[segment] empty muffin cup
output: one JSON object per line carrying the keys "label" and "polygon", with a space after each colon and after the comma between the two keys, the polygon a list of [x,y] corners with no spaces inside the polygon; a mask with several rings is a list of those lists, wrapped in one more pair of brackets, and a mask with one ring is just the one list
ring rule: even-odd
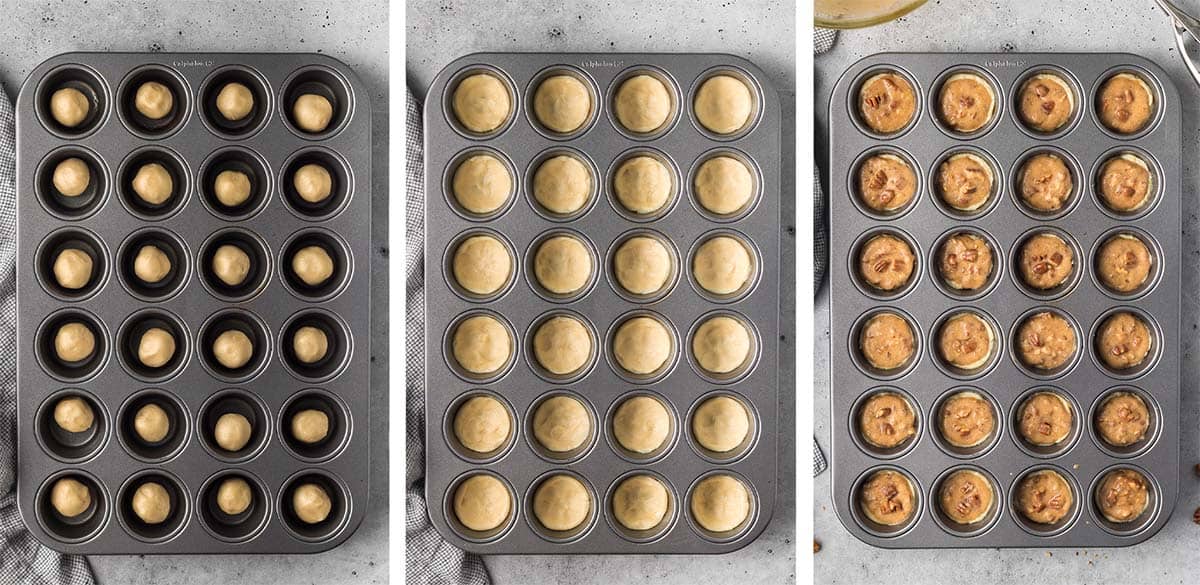
{"label": "empty muffin cup", "polygon": [[36,353],[41,366],[51,376],[63,381],[79,381],[92,377],[104,367],[108,356],[108,333],[100,320],[92,314],[79,309],[66,308],[55,312],[42,322],[36,335],[37,344]]}
{"label": "empty muffin cup", "polygon": [[170,540],[182,532],[190,516],[190,503],[187,490],[180,479],[164,470],[149,469],[135,473],[121,486],[116,499],[116,515],[120,523],[133,538],[148,543],[160,543]]}
{"label": "empty muffin cup", "polygon": [[285,125],[297,135],[310,140],[322,140],[334,136],[344,127],[355,107],[355,100],[352,90],[341,74],[328,67],[317,65],[310,65],[293,72],[284,83],[279,102]]}
{"label": "empty muffin cup", "polygon": [[188,167],[181,157],[173,151],[161,146],[145,146],[133,151],[121,164],[117,173],[117,191],[122,202],[131,214],[146,221],[158,221],[175,214],[187,202],[191,188]]}
{"label": "empty muffin cup", "polygon": [[321,389],[309,388],[292,395],[284,404],[280,411],[278,425],[280,438],[289,452],[302,461],[313,463],[329,460],[338,455],[347,442],[353,429],[348,408],[336,395]]}
{"label": "empty muffin cup", "polygon": [[178,316],[161,309],[151,308],[137,311],[128,317],[122,325],[117,335],[118,357],[125,369],[134,377],[145,382],[159,382],[172,378],[184,368],[191,352],[189,331]]}
{"label": "empty muffin cup", "polygon": [[652,390],[638,389],[624,394],[612,403],[606,416],[606,435],[609,445],[618,456],[634,464],[649,464],[662,459],[674,449],[680,433],[675,408],[667,398]]}
{"label": "empty muffin cup", "polygon": [[117,273],[123,285],[130,294],[142,301],[151,302],[163,301],[173,296],[183,289],[189,278],[191,267],[190,253],[181,236],[162,228],[146,227],[133,232],[119,247]]}
{"label": "empty muffin cup", "polygon": [[690,486],[685,497],[689,525],[704,540],[719,544],[727,544],[739,540],[755,522],[759,513],[758,495],[755,487],[741,475],[730,470],[714,470],[701,475]]}
{"label": "empty muffin cup", "polygon": [[101,451],[108,439],[108,414],[105,406],[92,394],[80,389],[69,388],[55,392],[45,399],[39,408],[35,424],[35,431],[42,448],[55,458],[65,463],[76,463],[86,460]]}
{"label": "empty muffin cup", "polygon": [[271,433],[268,409],[262,399],[246,390],[231,388],[219,391],[211,396],[202,404],[197,417],[197,432],[205,449],[216,458],[226,463],[240,463],[250,460],[262,451]]}
{"label": "empty muffin cup", "polygon": [[260,212],[267,204],[273,187],[266,161],[252,150],[238,146],[225,146],[210,154],[201,164],[199,172],[200,190],[205,205],[217,217],[232,221],[244,220]]}
{"label": "empty muffin cup", "polygon": [[510,402],[499,394],[486,390],[471,390],[458,396],[448,407],[443,422],[443,435],[454,453],[470,463],[485,464],[497,461],[505,456],[515,443],[520,423]]}
{"label": "empty muffin cup", "polygon": [[690,406],[687,416],[687,426],[686,435],[693,450],[702,458],[712,463],[727,464],[740,460],[753,450],[759,437],[758,414],[754,405],[741,394],[727,390],[716,390],[702,395]]}
{"label": "empty muffin cup", "polygon": [[68,469],[56,473],[47,478],[39,488],[36,506],[36,518],[42,529],[55,539],[68,544],[80,544],[92,539],[102,531],[108,523],[110,510],[108,495],[101,483],[92,475],[82,470]]}
{"label": "empty muffin cup", "polygon": [[92,133],[104,123],[108,114],[108,88],[97,73],[85,66],[71,64],[58,67],[46,74],[37,87],[35,98],[35,108],[39,119],[50,132],[64,139],[78,139]]}
{"label": "empty muffin cup", "polygon": [[53,150],[40,161],[35,172],[36,179],[35,188],[39,201],[48,212],[62,219],[75,220],[90,216],[102,207],[108,195],[109,171],[98,155],[90,149],[76,145],[68,145]]}
{"label": "empty muffin cup", "polygon": [[1074,448],[1082,432],[1086,414],[1079,406],[1074,396],[1057,388],[1048,386],[1038,386],[1023,392],[1014,402],[1011,408],[1010,421],[1013,440],[1021,450],[1030,456],[1041,459],[1048,459],[1060,456]]}
{"label": "empty muffin cup", "polygon": [[321,147],[308,147],[295,152],[284,161],[279,179],[279,190],[290,210],[305,219],[316,221],[330,219],[344,209],[354,192],[353,175],[347,162],[332,150]]}
{"label": "empty muffin cup", "polygon": [[261,479],[244,470],[222,470],[205,481],[199,490],[198,515],[202,526],[217,539],[232,543],[248,541],[260,534],[270,516],[270,499],[267,487]]}
{"label": "empty muffin cup", "polygon": [[150,139],[159,139],[167,137],[179,129],[189,117],[191,92],[183,78],[175,71],[164,66],[151,64],[140,67],[127,75],[119,86],[117,98],[120,117],[130,131],[141,138]]}
{"label": "empty muffin cup", "polygon": [[37,277],[43,288],[52,295],[67,302],[77,302],[93,296],[104,286],[108,278],[108,251],[95,234],[82,228],[61,228],[48,235],[39,245],[36,253]]}
{"label": "empty muffin cup", "polygon": [[351,504],[349,492],[342,480],[329,472],[317,469],[307,469],[299,472],[286,480],[280,490],[277,507],[286,529],[294,537],[305,542],[320,542],[332,539],[346,527],[351,513]]}
{"label": "empty muffin cup", "polygon": [[335,314],[322,309],[307,309],[292,316],[282,326],[279,341],[279,353],[291,373],[304,381],[313,382],[323,382],[336,377],[348,362],[352,353],[353,341],[348,328]]}
{"label": "empty muffin cup", "polygon": [[594,490],[586,478],[574,472],[562,470],[554,470],[543,474],[532,482],[526,493],[524,507],[528,524],[536,535],[553,544],[564,544],[576,541],[586,536],[595,524],[599,507]]}
{"label": "empty muffin cup", "polygon": [[321,302],[335,297],[345,288],[354,270],[353,261],[349,248],[341,237],[324,228],[309,228],[295,233],[286,240],[281,249],[279,267],[284,283],[291,292],[302,299],[314,302]]}
{"label": "empty muffin cup", "polygon": [[224,309],[210,316],[202,325],[198,335],[198,352],[201,356],[201,362],[214,377],[227,382],[241,382],[252,378],[264,368],[271,351],[270,338],[265,325],[259,317],[243,309]]}
{"label": "empty muffin cup", "polygon": [[271,269],[271,257],[266,244],[259,235],[242,228],[230,227],[221,229],[208,237],[201,246],[198,257],[198,270],[205,288],[219,299],[231,302],[245,301],[255,296],[265,288],[269,280]]}
{"label": "empty muffin cup", "polygon": [[1089,416],[1092,437],[1097,447],[1112,457],[1131,458],[1143,454],[1155,444],[1162,431],[1161,423],[1162,417],[1160,405],[1150,394],[1135,386],[1121,385],[1108,389],[1093,402]]}
{"label": "empty muffin cup", "polygon": [[[1074,476],[1059,467],[1043,464],[1034,466],[1021,473],[1011,485],[1008,500],[1011,516],[1021,528],[1033,536],[1048,537],[1058,535],[1070,529],[1078,518],[1082,509],[1081,491]],[[1040,496],[1035,498],[1030,494],[1023,498],[1025,492],[1024,487],[1028,485],[1031,490],[1040,482],[1047,488],[1052,488],[1056,493],[1046,491]],[[1030,506],[1022,506],[1023,500]],[[1035,520],[1031,515],[1035,516],[1043,521]]]}
{"label": "empty muffin cup", "polygon": [[204,122],[217,136],[228,139],[242,139],[257,133],[265,124],[270,116],[271,107],[270,96],[265,80],[256,70],[240,65],[228,65],[215,70],[201,83],[199,108]]}
{"label": "empty muffin cup", "polygon": [[851,437],[860,449],[878,459],[895,459],[909,452],[919,441],[926,425],[922,412],[915,399],[906,391],[893,387],[878,387],[863,393],[851,408]]}
{"label": "empty muffin cup", "polygon": [[642,544],[653,542],[667,535],[678,519],[679,511],[678,499],[673,485],[663,475],[647,470],[632,470],[618,477],[609,488],[605,500],[605,515],[609,525],[621,537],[632,542]]}
{"label": "empty muffin cup", "polygon": [[118,414],[117,436],[123,446],[134,458],[149,463],[160,463],[175,457],[187,443],[190,430],[187,409],[178,397],[162,389],[153,388],[137,391],[125,401]]}

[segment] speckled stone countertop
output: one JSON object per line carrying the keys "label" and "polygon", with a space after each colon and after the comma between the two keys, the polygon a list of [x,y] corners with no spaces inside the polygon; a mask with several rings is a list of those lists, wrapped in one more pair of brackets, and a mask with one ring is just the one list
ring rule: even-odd
{"label": "speckled stone countertop", "polygon": [[[784,104],[784,169],[794,168],[794,142],[795,18],[789,3],[768,0],[713,2],[670,0],[649,3],[623,2],[534,0],[519,3],[479,0],[460,2],[441,0],[409,0],[407,11],[407,76],[410,87],[421,97],[440,68],[459,56],[480,51],[616,52],[726,52],[752,60],[769,75]],[[794,494],[794,409],[790,399],[781,403],[779,470],[781,480],[774,518],[759,539],[735,553],[711,556],[490,556],[485,559],[492,576],[499,585],[545,583],[600,584],[650,582],[666,584],[733,583],[776,585],[795,582],[794,498],[783,494]],[[785,239],[782,282],[793,281],[794,237]],[[794,217],[794,178],[785,173],[783,217]],[[781,380],[793,379],[792,361],[783,359]],[[790,309],[781,324],[785,332],[794,328],[794,314]],[[790,334],[781,344],[782,356],[795,350]]]}
{"label": "speckled stone countertop", "polygon": [[387,481],[387,296],[388,54],[387,3],[383,1],[340,2],[296,0],[285,2],[226,0],[151,2],[113,2],[77,0],[33,3],[4,0],[0,9],[9,25],[0,30],[0,84],[12,99],[29,71],[48,57],[68,51],[108,51],[321,52],[345,61],[369,88],[373,119],[373,255],[369,262],[372,272],[372,412],[370,450],[371,470],[370,511],[360,528],[344,545],[323,554],[278,556],[116,556],[89,558],[101,584],[149,584],[320,583],[325,584],[386,583],[388,578],[387,541],[388,486]]}
{"label": "speckled stone countertop", "polygon": [[[855,61],[873,53],[891,51],[1051,51],[1130,52],[1150,58],[1167,70],[1184,99],[1183,124],[1184,265],[1193,268],[1200,257],[1200,223],[1197,219],[1198,164],[1197,102],[1200,92],[1180,59],[1169,20],[1151,0],[1061,0],[1054,2],[975,0],[935,0],[895,23],[871,29],[841,33],[832,52],[816,58],[816,128],[820,137],[826,128],[829,95],[840,74]],[[1191,469],[1200,460],[1197,383],[1196,340],[1200,279],[1193,269],[1183,274],[1183,374],[1181,479],[1180,496],[1169,524],[1157,535],[1142,545],[1120,549],[913,550],[887,551],[863,544],[844,530],[832,510],[829,471],[818,477],[815,484],[815,531],[823,549],[815,557],[815,581],[827,585],[879,582],[900,575],[914,583],[955,585],[966,582],[1007,584],[1044,583],[1197,583],[1200,559],[1195,553],[1200,530],[1192,521],[1192,513],[1200,503],[1200,480]],[[815,433],[824,448],[829,445],[828,361],[829,347],[828,289],[818,292],[815,311]],[[1183,0],[1179,4],[1200,15],[1200,1]],[[832,266],[844,266],[844,259],[833,258]]]}

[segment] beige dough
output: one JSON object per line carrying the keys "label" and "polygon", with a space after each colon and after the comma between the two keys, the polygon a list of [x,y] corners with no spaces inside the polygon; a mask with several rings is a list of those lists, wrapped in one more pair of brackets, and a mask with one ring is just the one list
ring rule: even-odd
{"label": "beige dough", "polygon": [[53,272],[57,283],[64,288],[71,290],[78,290],[88,285],[91,280],[93,269],[93,258],[83,250],[72,248],[63,249],[56,257],[53,266]]}
{"label": "beige dough", "polygon": [[252,434],[252,427],[250,421],[242,414],[230,412],[221,415],[214,426],[213,432],[214,440],[221,449],[231,452],[238,452],[247,446]]}
{"label": "beige dough", "polygon": [[726,453],[734,450],[743,444],[750,432],[750,416],[745,407],[740,401],[729,396],[719,395],[707,399],[696,408],[692,418],[692,431],[696,440],[703,448],[716,453]]}
{"label": "beige dough", "polygon": [[586,86],[573,75],[555,75],[547,78],[539,84],[534,97],[534,112],[539,122],[550,130],[560,133],[570,133],[582,127],[586,122],[592,110],[591,96]]}
{"label": "beige dough", "polygon": [[701,368],[709,373],[725,374],[740,368],[750,358],[751,344],[750,335],[745,325],[735,318],[724,316],[716,316],[707,320],[697,329],[692,342],[693,355]]}
{"label": "beige dough", "polygon": [[671,278],[673,262],[672,257],[663,243],[655,237],[643,236],[635,236],[622,243],[614,255],[614,268],[616,279],[622,288],[635,295],[649,295],[657,293],[663,289]]}
{"label": "beige dough", "polygon": [[68,397],[56,401],[53,414],[55,422],[59,427],[68,432],[75,433],[83,432],[91,428],[94,422],[94,413],[87,401],[79,397]]}
{"label": "beige dough", "polygon": [[568,316],[556,316],[549,319],[539,326],[534,336],[533,347],[535,358],[540,365],[552,374],[562,376],[568,375],[577,371],[587,363],[592,353],[592,338],[587,329],[578,319]]}
{"label": "beige dough", "polygon": [[142,245],[134,259],[134,273],[141,281],[152,284],[160,282],[170,274],[172,266],[169,256],[155,245]]}
{"label": "beige dough", "polygon": [[556,395],[542,401],[534,413],[533,425],[533,434],[538,443],[551,452],[566,453],[583,446],[591,436],[592,420],[587,410],[579,400],[565,395]]}
{"label": "beige dough", "polygon": [[172,196],[174,186],[171,173],[161,164],[154,162],[142,165],[136,173],[131,183],[133,190],[138,197],[147,203],[154,205],[162,204]]}
{"label": "beige dough", "polygon": [[664,485],[653,476],[643,474],[628,477],[619,484],[613,494],[612,501],[612,512],[618,523],[627,529],[637,531],[650,530],[661,523],[669,510],[670,497]]}
{"label": "beige dough", "polygon": [[576,157],[568,155],[558,155],[543,161],[535,173],[533,183],[533,194],[536,201],[549,212],[561,215],[569,215],[583,208],[591,197],[593,181],[591,173],[587,166]]}
{"label": "beige dough", "polygon": [[750,513],[750,495],[744,484],[730,475],[716,474],[705,478],[697,484],[693,491],[690,506],[693,519],[705,530],[716,533],[728,532],[735,529],[747,519]]}
{"label": "beige dough", "polygon": [[513,179],[507,166],[494,156],[487,154],[472,155],[462,162],[455,170],[452,183],[452,191],[457,202],[468,212],[481,215],[492,213],[503,206],[511,196],[513,191]]}
{"label": "beige dough", "polygon": [[327,519],[332,510],[332,501],[324,488],[314,483],[306,483],[297,487],[292,496],[292,508],[297,517],[303,522],[309,524],[317,524]]}
{"label": "beige dough", "polygon": [[294,274],[309,286],[317,286],[327,281],[332,275],[334,271],[334,261],[323,247],[315,245],[311,245],[300,249],[293,256],[291,264]]}
{"label": "beige dough", "polygon": [[570,295],[580,290],[586,286],[592,274],[592,257],[583,243],[573,236],[554,236],[540,244],[535,255],[534,264],[534,273],[539,284],[549,292],[560,295]]}
{"label": "beige dough", "polygon": [[223,480],[219,485],[216,497],[218,508],[224,513],[231,516],[237,516],[249,509],[253,500],[253,493],[247,481],[238,477],[231,477]]}
{"label": "beige dough", "polygon": [[324,166],[310,162],[298,168],[293,175],[293,186],[300,197],[305,201],[311,203],[320,203],[332,195],[333,181],[331,173]]}
{"label": "beige dough", "polygon": [[696,172],[693,183],[696,197],[701,206],[711,213],[724,216],[734,214],[745,208],[750,202],[754,194],[754,179],[749,167],[739,159],[729,156],[717,156],[704,161]]}
{"label": "beige dough", "polygon": [[91,505],[92,500],[90,490],[87,485],[75,479],[67,477],[57,480],[52,487],[50,498],[51,504],[58,513],[67,518],[74,518],[85,512]]}
{"label": "beige dough", "polygon": [[591,510],[591,499],[587,489],[579,480],[572,476],[560,473],[541,482],[535,492],[533,500],[533,512],[539,523],[549,531],[568,531],[580,526],[586,521]]}
{"label": "beige dough", "polygon": [[458,121],[471,132],[486,133],[496,130],[506,122],[512,113],[511,99],[505,84],[492,74],[478,73],[464,78],[457,86],[454,91],[452,108]]}
{"label": "beige dough", "polygon": [[233,287],[243,284],[250,270],[251,259],[247,253],[238,246],[230,244],[222,244],[215,252],[212,261],[212,272],[226,285]]}
{"label": "beige dough", "polygon": [[172,91],[164,84],[157,82],[152,81],[141,84],[138,88],[135,95],[135,107],[138,112],[147,118],[154,120],[159,120],[170,114],[173,109],[174,99]]}
{"label": "beige dough", "polygon": [[489,375],[498,371],[508,362],[512,354],[512,339],[507,329],[496,318],[486,315],[477,315],[462,321],[454,330],[452,347],[454,359],[463,369],[472,374]]}
{"label": "beige dough", "polygon": [[245,173],[233,170],[225,170],[220,172],[214,180],[213,190],[218,202],[227,207],[236,207],[246,202],[251,197],[252,185],[250,177]]}
{"label": "beige dough", "polygon": [[731,134],[743,128],[749,120],[752,113],[753,99],[749,88],[738,78],[726,75],[716,75],[705,81],[698,90],[694,100],[694,110],[698,122],[707,129],[717,134]]}
{"label": "beige dough", "polygon": [[639,454],[652,453],[668,440],[671,430],[671,418],[666,408],[658,399],[645,395],[637,395],[622,401],[614,414],[612,425],[613,433],[618,443],[627,450]]}
{"label": "beige dough", "polygon": [[455,516],[463,526],[470,530],[480,532],[490,531],[503,525],[509,519],[512,503],[512,498],[506,486],[494,476],[480,473],[472,476],[461,483],[455,490],[453,505]]}
{"label": "beige dough", "polygon": [[511,435],[512,420],[506,408],[495,398],[485,395],[479,395],[468,399],[459,406],[454,415],[453,428],[454,435],[464,448],[477,453],[491,453],[505,444]]}
{"label": "beige dough", "polygon": [[730,236],[718,236],[706,240],[696,251],[692,264],[693,275],[700,286],[711,294],[726,295],[739,291],[751,278],[753,265],[749,250],[737,239]]}
{"label": "beige dough", "polygon": [[672,350],[672,337],[665,325],[656,318],[644,316],[639,316],[627,320],[618,328],[614,338],[612,351],[618,364],[623,370],[636,375],[647,375],[655,372],[664,366],[670,358]]}
{"label": "beige dough", "polygon": [[225,84],[219,92],[216,98],[216,107],[218,111],[227,121],[239,121],[245,118],[252,112],[255,104],[253,94],[247,86],[237,82],[231,82]]}
{"label": "beige dough", "polygon": [[293,105],[292,112],[293,121],[300,130],[310,133],[318,133],[326,130],[333,117],[333,106],[329,100],[323,96],[314,94],[303,94],[297,98]]}
{"label": "beige dough", "polygon": [[75,197],[83,194],[90,184],[91,176],[90,168],[86,162],[79,158],[71,157],[63,160],[56,165],[52,175],[52,183],[56,191],[67,197]]}
{"label": "beige dough", "polygon": [[253,342],[245,333],[237,329],[230,329],[220,333],[213,343],[212,352],[217,361],[224,367],[230,369],[237,369],[246,365],[252,357],[254,352]]}
{"label": "beige dough", "polygon": [[55,349],[57,357],[62,361],[68,363],[80,362],[89,358],[93,355],[96,345],[95,336],[89,327],[79,322],[70,322],[58,327],[55,338]]}
{"label": "beige dough", "polygon": [[139,408],[135,415],[134,422],[134,431],[141,440],[151,444],[157,443],[165,439],[171,431],[169,417],[163,408],[156,404],[148,403]]}
{"label": "beige dough", "polygon": [[668,166],[654,156],[640,155],[628,159],[620,164],[613,179],[613,189],[621,206],[635,214],[645,215],[654,213],[667,205],[673,190],[672,175]]}
{"label": "beige dough", "polygon": [[642,74],[631,77],[622,83],[616,92],[615,109],[616,117],[622,126],[635,133],[648,133],[657,130],[667,122],[671,114],[672,100],[668,88],[654,76]]}
{"label": "beige dough", "polygon": [[473,294],[487,296],[500,291],[509,281],[512,274],[512,259],[507,247],[498,238],[488,235],[477,235],[466,238],[455,249],[452,265],[455,281],[464,289]]}
{"label": "beige dough", "polygon": [[292,416],[290,427],[292,437],[304,444],[314,444],[322,442],[328,437],[330,428],[329,419],[326,413],[315,409],[306,409],[298,412]]}
{"label": "beige dough", "polygon": [[145,331],[140,338],[138,349],[138,359],[144,365],[151,368],[158,368],[167,364],[175,354],[176,348],[176,342],[172,334],[165,329],[154,327]]}
{"label": "beige dough", "polygon": [[156,525],[166,521],[171,513],[170,496],[166,488],[156,482],[148,481],[138,486],[132,497],[131,508],[137,517],[147,524]]}
{"label": "beige dough", "polygon": [[328,340],[324,331],[316,327],[310,326],[301,326],[293,336],[293,353],[300,362],[307,364],[313,364],[324,358],[328,350]]}
{"label": "beige dough", "polygon": [[75,128],[87,118],[91,108],[90,100],[80,91],[74,88],[68,87],[57,90],[51,95],[50,102],[51,115],[56,122],[68,128]]}

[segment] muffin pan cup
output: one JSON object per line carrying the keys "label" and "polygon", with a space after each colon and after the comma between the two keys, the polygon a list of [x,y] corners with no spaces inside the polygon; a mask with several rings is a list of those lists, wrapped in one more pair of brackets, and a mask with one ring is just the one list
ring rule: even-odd
{"label": "muffin pan cup", "polygon": [[[1180,426],[1181,202],[1181,104],[1178,92],[1162,69],[1142,57],[1126,54],[932,54],[894,53],[869,56],[849,68],[838,82],[830,101],[831,251],[831,476],[834,508],[846,529],[862,541],[883,548],[1109,547],[1132,545],[1150,538],[1166,524],[1178,495]],[[1031,216],[1011,195],[1002,195],[988,214],[966,219],[944,213],[927,186],[907,214],[866,216],[856,201],[855,163],[863,153],[882,148],[905,152],[920,165],[914,172],[927,178],[943,152],[975,148],[1000,166],[994,178],[1001,192],[1011,191],[1020,160],[1029,152],[1050,149],[1067,153],[1080,173],[1073,207],[1056,217]],[[938,366],[936,341],[919,346],[915,366],[900,377],[888,380],[855,366],[855,323],[872,310],[891,310],[910,316],[917,331],[931,331],[939,317],[952,309],[977,311],[996,324],[1000,356],[990,371],[964,382]],[[936,268],[916,275],[907,295],[889,298],[866,294],[854,273],[856,241],[874,229],[906,234],[916,241],[920,265],[936,266],[941,236],[958,230],[985,233],[995,246],[995,284],[979,297],[961,298],[943,294]],[[951,450],[938,436],[938,420],[925,420],[911,450],[889,459],[858,448],[853,409],[863,393],[885,385],[905,391],[934,418],[942,398],[955,389],[975,388],[998,409],[994,436],[981,449]],[[943,72],[961,67],[978,68],[999,83],[1000,118],[989,132],[966,139],[949,135],[932,122],[928,93]],[[1058,310],[1076,326],[1077,357],[1050,381],[1019,367],[1010,338],[1022,317],[1035,310]],[[1093,360],[1092,325],[1112,309],[1133,306],[1149,317],[1157,348],[1133,377],[1116,377]],[[863,77],[888,69],[902,72],[915,82],[919,105],[912,127],[900,135],[880,136],[867,132],[853,113]],[[1153,208],[1133,216],[1116,216],[1098,203],[1091,169],[1110,154],[1130,149],[1146,155],[1158,182]],[[882,532],[864,523],[857,509],[859,478],[882,465],[906,471],[922,489],[923,503],[904,532]],[[1032,295],[1021,286],[1013,264],[1016,243],[1026,234],[1047,230],[1069,234],[1078,254],[1070,286],[1054,295]],[[977,468],[996,481],[999,516],[967,531],[947,530],[929,490],[950,470],[965,465]],[[1135,300],[1110,294],[1099,286],[1090,253],[1100,241],[1124,230],[1147,238],[1156,262],[1151,284],[1139,290]],[[1013,108],[1020,85],[1030,73],[1047,70],[1062,72],[1082,93],[1076,101],[1077,114],[1062,132],[1048,136],[1026,130]],[[1159,108],[1147,131],[1118,137],[1102,129],[1095,108],[1098,83],[1116,70],[1128,70],[1146,76]],[[1020,447],[1014,421],[1023,395],[1046,387],[1065,394],[1077,420],[1065,449],[1037,456]],[[1100,446],[1091,411],[1096,401],[1115,388],[1136,388],[1155,417],[1150,437],[1129,452]],[[1012,508],[1017,481],[1025,472],[1046,467],[1060,471],[1075,490],[1075,503],[1068,522],[1038,529]],[[1106,524],[1094,501],[1092,486],[1108,469],[1134,464],[1146,474],[1154,491],[1148,514],[1116,531]]]}
{"label": "muffin pan cup", "polygon": [[[481,391],[498,393],[512,410],[516,438],[511,448],[494,458],[462,458],[448,424],[428,424],[426,483],[431,521],[452,545],[469,551],[492,554],[708,554],[732,551],[753,541],[770,521],[776,498],[779,394],[786,391],[778,378],[781,220],[780,193],[780,101],[761,69],[730,54],[491,54],[472,54],[450,63],[432,82],[424,114],[426,127],[427,249],[432,262],[426,262],[426,408],[429,421],[447,421],[464,394]],[[500,314],[518,336],[532,333],[531,324],[549,311],[565,310],[582,316],[597,332],[596,365],[576,382],[551,381],[538,375],[526,338],[514,339],[515,364],[499,379],[471,382],[458,377],[441,341],[460,316],[482,309]],[[551,217],[524,202],[516,202],[503,214],[484,219],[461,215],[446,190],[445,174],[462,153],[484,147],[513,166],[514,200],[532,201],[527,178],[548,149],[569,149],[583,154],[592,169],[597,201],[572,218]],[[440,260],[461,234],[481,228],[501,234],[521,259],[513,289],[495,298],[477,299],[459,294]],[[689,329],[702,316],[720,309],[735,313],[753,325],[757,354],[739,380],[707,380],[688,365]],[[539,73],[564,67],[578,69],[597,97],[595,123],[571,139],[542,133],[527,104]],[[668,211],[654,219],[631,218],[614,208],[607,174],[620,157],[646,148],[667,159],[678,190]],[[591,487],[597,516],[594,525],[576,538],[548,540],[535,529],[527,493],[542,475],[566,470],[576,473]],[[748,212],[717,221],[695,209],[689,169],[712,152],[736,152],[750,162],[758,193]],[[698,399],[713,392],[736,393],[755,417],[748,447],[722,462],[706,459],[689,446],[688,412]],[[754,276],[745,291],[726,299],[702,295],[692,283],[689,250],[716,230],[729,230],[753,246]],[[667,291],[636,299],[620,290],[609,266],[610,250],[620,236],[646,229],[668,240],[677,264]],[[595,420],[594,437],[569,463],[545,457],[528,431],[532,407],[547,394],[566,391],[579,395]],[[756,103],[749,132],[717,138],[698,130],[692,107],[694,86],[713,71],[737,71],[748,81]],[[462,72],[483,70],[495,73],[516,93],[511,124],[486,137],[456,131],[457,121],[447,105]],[[674,340],[674,354],[659,376],[640,381],[620,371],[610,351],[615,322],[646,311],[662,318]],[[698,530],[690,519],[689,486],[710,472],[731,473],[746,483],[753,500],[750,518],[733,533],[715,537]],[[580,294],[561,298],[540,290],[531,271],[532,246],[560,230],[580,238],[593,254],[593,279]],[[659,397],[674,418],[674,433],[667,446],[645,461],[619,451],[610,429],[616,404],[634,394],[647,392]],[[632,73],[652,71],[666,79],[675,110],[662,132],[636,136],[617,126],[611,103],[618,84]],[[479,471],[497,474],[512,491],[514,516],[506,527],[487,536],[463,531],[451,504],[457,479]],[[614,522],[607,499],[617,480],[636,470],[649,471],[662,478],[672,494],[669,520],[654,530],[634,535]]]}
{"label": "muffin pan cup", "polygon": [[[354,532],[368,509],[369,340],[371,123],[367,91],[351,69],[330,57],[313,54],[268,54],[72,53],[54,57],[32,70],[17,99],[17,185],[23,195],[18,203],[18,506],[34,537],[53,549],[78,554],[239,554],[313,553],[336,547]],[[104,253],[100,285],[78,299],[48,286],[37,251],[57,233],[88,233]],[[347,260],[335,286],[319,299],[294,295],[279,257],[290,238],[313,232],[333,234]],[[285,361],[282,333],[293,315],[329,314],[347,351],[327,376],[301,380]],[[262,327],[261,364],[236,379],[218,377],[206,365],[205,322],[231,309]],[[209,263],[201,258],[204,241],[228,228],[262,242],[262,282],[245,291],[216,291],[204,283]],[[244,460],[221,460],[205,447],[212,430],[201,412],[203,405],[231,391],[262,407],[255,443]],[[316,459],[299,456],[286,442],[285,404],[302,388],[333,397],[338,446]],[[283,191],[288,161],[310,152],[328,152],[340,165],[335,171],[347,188],[325,213],[298,214]],[[77,448],[56,455],[40,408],[53,396],[68,389],[95,398],[99,449],[80,458]],[[37,328],[52,315],[86,315],[98,325],[96,368],[83,375],[59,376]],[[215,215],[205,200],[213,162],[232,152],[261,165],[262,202],[251,213]],[[103,177],[93,204],[85,214],[63,214],[45,189],[48,156],[73,152],[89,153]],[[124,162],[163,153],[178,162],[177,197],[154,212],[131,205]],[[177,362],[159,372],[139,376],[128,352],[137,350],[130,316],[170,316],[185,336],[176,340]],[[331,132],[303,136],[288,123],[290,81],[329,82],[339,103]],[[131,128],[138,122],[124,102],[136,88],[124,82],[147,71],[174,81],[177,116],[166,129]],[[171,526],[149,529],[134,522],[126,500],[130,477],[169,476],[177,488]],[[298,525],[284,492],[290,478],[318,473],[336,487],[336,516],[316,529]],[[51,514],[48,481],[63,474],[91,479],[96,512],[85,529],[68,527]],[[91,82],[97,110],[86,128],[68,132],[50,121],[43,97],[64,82]],[[255,480],[252,526],[212,514],[208,480],[227,471]],[[246,82],[256,96],[256,107],[240,134],[214,121],[216,81]],[[167,241],[174,268],[168,282],[160,287],[137,287],[131,266],[138,242]],[[175,430],[157,445],[143,445],[133,431],[134,408],[148,400],[166,404]]]}

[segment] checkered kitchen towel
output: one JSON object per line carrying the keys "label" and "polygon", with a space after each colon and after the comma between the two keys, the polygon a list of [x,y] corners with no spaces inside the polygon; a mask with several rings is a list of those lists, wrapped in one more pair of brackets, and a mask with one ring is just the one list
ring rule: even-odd
{"label": "checkered kitchen towel", "polygon": [[[826,216],[827,203],[821,185],[821,176],[814,162],[813,194],[814,210],[814,293],[820,288],[827,268],[828,260],[828,238]],[[829,29],[814,28],[814,54],[819,55],[831,49],[836,40],[837,31]],[[814,436],[813,445],[813,476],[818,475],[827,468],[827,462]]]}
{"label": "checkered kitchen towel", "polygon": [[21,519],[16,502],[16,299],[15,276],[16,240],[15,131],[13,107],[4,93],[0,90],[0,495],[0,585],[37,584],[87,585],[95,582],[85,557],[75,555],[63,555],[43,546],[29,533]]}

